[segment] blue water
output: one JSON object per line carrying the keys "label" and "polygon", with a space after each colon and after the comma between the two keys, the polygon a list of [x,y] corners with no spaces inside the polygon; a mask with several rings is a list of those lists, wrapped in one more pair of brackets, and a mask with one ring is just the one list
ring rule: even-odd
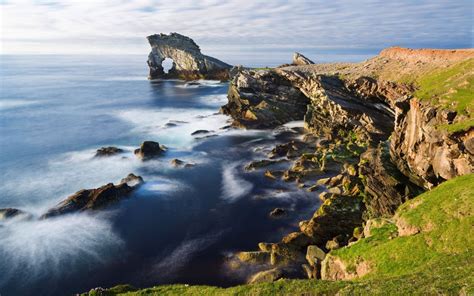
{"label": "blue water", "polygon": [[[216,112],[226,101],[227,84],[216,81],[201,81],[198,86],[176,81],[147,81],[145,56],[0,56],[1,91],[0,96],[0,208],[13,207],[32,213],[34,219],[26,221],[0,221],[0,295],[64,295],[86,291],[97,286],[107,287],[122,283],[128,283],[141,287],[164,283],[212,284],[226,286],[245,282],[245,276],[228,268],[226,258],[235,250],[254,249],[259,241],[278,241],[282,235],[297,228],[297,221],[308,218],[318,205],[316,194],[296,190],[293,185],[266,180],[262,171],[246,173],[242,167],[252,159],[263,158],[275,143],[283,141],[277,133],[270,131],[247,131],[220,129],[229,124],[229,118]],[[141,175],[147,183],[135,195],[104,211],[69,215],[47,220],[37,220],[38,216],[68,196],[83,188],[94,188],[110,182],[117,182],[130,173]],[[143,140],[155,140],[170,148],[163,158],[143,163],[131,153]],[[108,158],[93,158],[95,150],[108,144],[126,149],[126,154]],[[176,169],[171,166],[170,159],[177,158],[198,164],[193,169]],[[278,206],[287,208],[290,214],[284,219],[269,219],[268,212]],[[214,137],[199,140],[190,134],[197,129],[213,130]],[[174,121],[176,126],[166,126]]]}

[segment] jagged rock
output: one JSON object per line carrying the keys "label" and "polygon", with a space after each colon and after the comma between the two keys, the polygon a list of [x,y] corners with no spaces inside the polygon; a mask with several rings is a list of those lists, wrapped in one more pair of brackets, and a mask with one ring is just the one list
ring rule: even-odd
{"label": "jagged rock", "polygon": [[12,219],[17,219],[19,218],[24,219],[28,219],[32,217],[31,214],[15,208],[4,208],[0,209],[0,221],[4,221]]}
{"label": "jagged rock", "polygon": [[258,245],[259,249],[262,251],[267,252],[271,252],[272,246],[274,244],[270,243],[260,242]]}
{"label": "jagged rock", "polygon": [[97,210],[106,207],[127,197],[143,183],[143,179],[139,176],[130,173],[126,178],[122,179],[121,182],[117,185],[110,183],[95,189],[84,189],[77,192],[47,211],[47,212],[40,217],[44,219],[71,213],[85,211]]}
{"label": "jagged rock", "polygon": [[225,114],[231,115],[237,125],[245,127],[258,128],[272,128],[290,121],[299,120],[303,119],[309,99],[300,91],[292,86],[288,81],[277,74],[272,70],[261,70],[257,71],[241,71],[234,77],[229,86],[228,97],[228,103],[220,109]]}
{"label": "jagged rock", "polygon": [[[149,79],[166,78],[176,78],[188,80],[207,79],[225,80],[229,79],[229,71],[231,66],[215,58],[208,56],[202,54],[198,45],[190,38],[177,33],[172,33],[168,35],[164,34],[157,34],[146,37],[152,49],[148,57],[148,65],[150,69],[149,74]],[[173,65],[169,72],[165,74],[162,64],[166,57],[173,60]]]}
{"label": "jagged rock", "polygon": [[474,172],[474,156],[469,151],[469,144],[474,137],[474,128],[466,132],[451,134],[436,126],[447,125],[453,122],[453,118],[446,114],[440,109],[433,107],[429,103],[414,99],[404,99],[396,102],[396,125],[391,140],[390,152],[392,159],[400,171],[410,178],[413,183],[426,188],[430,188],[446,180],[462,175]]}
{"label": "jagged rock", "polygon": [[280,163],[284,161],[285,160],[272,160],[262,159],[264,160],[259,160],[253,161],[245,166],[245,170],[247,170],[249,171],[265,167]]}
{"label": "jagged rock", "polygon": [[299,246],[291,244],[280,242],[281,243],[276,243],[272,245],[271,255],[270,260],[271,265],[286,266],[297,264],[301,264],[305,262],[305,257],[301,250]]}
{"label": "jagged rock", "polygon": [[96,151],[95,157],[101,157],[110,156],[122,153],[124,152],[124,150],[116,147],[110,146],[108,147],[102,147]]}
{"label": "jagged rock", "polygon": [[296,51],[293,55],[293,59],[292,64],[295,65],[308,65],[313,64],[315,63],[303,55],[297,52]]}
{"label": "jagged rock", "polygon": [[406,201],[422,192],[423,190],[410,182],[408,178],[399,172],[397,168],[391,161],[388,149],[384,143],[375,148],[369,148],[360,157],[361,161],[359,165],[359,172],[362,177],[365,188],[366,196],[364,200],[370,217],[392,216],[400,205]]}
{"label": "jagged rock", "polygon": [[317,246],[313,245],[309,245],[307,248],[306,256],[306,260],[307,260],[310,266],[317,266],[317,264],[323,261],[326,255],[326,253]]}
{"label": "jagged rock", "polygon": [[170,164],[171,162],[171,166],[172,165],[175,167],[179,167],[184,165],[185,163],[185,162],[179,159],[174,158],[176,159],[171,160]]}
{"label": "jagged rock", "polygon": [[143,160],[148,160],[162,155],[166,150],[166,148],[158,143],[159,142],[149,141],[144,141],[139,148],[134,151],[134,154],[139,158]]}
{"label": "jagged rock", "polygon": [[300,230],[308,236],[313,239],[315,246],[324,247],[327,241],[338,235],[352,235],[354,228],[362,225],[362,214],[365,209],[361,198],[354,196],[333,196],[325,201],[310,220],[300,222]]}
{"label": "jagged rock", "polygon": [[286,211],[284,209],[280,208],[276,208],[272,210],[269,214],[270,217],[274,218],[278,218],[283,216],[286,215]]}
{"label": "jagged rock", "polygon": [[282,242],[289,245],[295,246],[299,248],[304,248],[314,242],[313,241],[313,240],[305,234],[301,232],[293,232],[283,237]]}

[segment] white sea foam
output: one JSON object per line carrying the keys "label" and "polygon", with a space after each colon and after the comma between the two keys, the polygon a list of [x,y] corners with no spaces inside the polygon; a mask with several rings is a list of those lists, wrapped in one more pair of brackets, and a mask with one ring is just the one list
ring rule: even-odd
{"label": "white sea foam", "polygon": [[116,77],[112,77],[104,78],[104,81],[146,81],[148,80],[146,76],[114,76]]}
{"label": "white sea foam", "polygon": [[222,176],[222,198],[230,202],[232,202],[244,196],[250,192],[253,188],[253,184],[245,180],[238,175],[238,168],[237,170],[238,162],[234,163],[223,165]]}
{"label": "white sea foam", "polygon": [[0,111],[9,110],[37,104],[39,103],[39,101],[29,100],[12,100],[6,99],[8,100],[3,99],[1,100],[0,101]]}
{"label": "white sea foam", "polygon": [[38,280],[61,276],[65,273],[80,266],[93,266],[104,263],[113,257],[122,247],[122,240],[113,232],[110,224],[103,219],[85,214],[79,214],[37,221],[36,220],[13,223],[0,227],[0,286],[12,277],[19,279],[27,285],[30,280]]}

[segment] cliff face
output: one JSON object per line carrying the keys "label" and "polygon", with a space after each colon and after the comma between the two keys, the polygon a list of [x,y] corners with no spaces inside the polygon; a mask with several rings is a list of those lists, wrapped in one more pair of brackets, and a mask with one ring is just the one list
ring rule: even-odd
{"label": "cliff face", "polygon": [[[176,78],[188,80],[201,79],[208,79],[227,80],[229,77],[229,70],[231,66],[217,59],[202,54],[199,47],[191,38],[176,33],[172,33],[168,35],[164,34],[156,34],[147,37],[152,49],[148,57],[148,65],[150,69],[149,76],[150,79],[165,78]],[[162,64],[166,57],[173,60],[173,65],[169,72],[165,74]]]}
{"label": "cliff face", "polygon": [[[390,215],[404,201],[419,192],[419,186],[428,189],[446,180],[474,172],[473,148],[474,144],[474,130],[472,124],[472,67],[473,50],[415,50],[399,48],[383,50],[380,55],[359,64],[328,64],[292,66],[257,71],[241,70],[232,81],[229,92],[229,103],[222,109],[232,116],[238,125],[249,127],[273,127],[291,120],[304,120],[307,130],[330,139],[342,134],[348,134],[360,141],[366,143],[370,149],[361,158],[360,172],[363,177],[367,196],[366,202],[376,215]],[[443,81],[423,82],[430,74],[436,78],[442,77]],[[433,84],[444,86],[432,89]],[[453,133],[454,124],[458,125]]]}

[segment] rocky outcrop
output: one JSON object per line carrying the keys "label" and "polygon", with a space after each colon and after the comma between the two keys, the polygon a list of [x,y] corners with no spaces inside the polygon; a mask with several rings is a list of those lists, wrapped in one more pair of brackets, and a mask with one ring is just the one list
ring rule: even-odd
{"label": "rocky outcrop", "polygon": [[371,270],[370,264],[364,261],[357,262],[354,264],[348,264],[336,256],[328,255],[322,263],[321,272],[321,279],[326,280],[348,280],[361,277],[369,273]]}
{"label": "rocky outcrop", "polygon": [[306,107],[309,102],[309,100],[302,92],[295,88],[285,79],[272,70],[247,71],[247,70],[238,73],[231,82],[229,86],[228,97],[228,103],[221,109],[224,114],[231,115],[234,120],[235,125],[251,128],[272,128],[290,121],[302,119],[306,111]]}
{"label": "rocky outcrop", "polygon": [[[231,66],[215,58],[208,56],[202,54],[198,45],[190,38],[177,33],[172,33],[168,35],[164,34],[157,34],[146,37],[152,49],[148,57],[149,75],[149,79],[168,78],[175,78],[187,80],[206,79],[226,80],[229,79],[229,71]],[[166,74],[161,63],[167,58],[172,59],[173,63],[172,68]]]}
{"label": "rocky outcrop", "polygon": [[0,221],[5,221],[13,219],[28,219],[32,217],[32,215],[28,213],[18,209],[14,208],[3,208],[1,209],[0,210]]}
{"label": "rocky outcrop", "polygon": [[385,142],[376,147],[369,147],[360,157],[359,170],[359,174],[362,178],[365,190],[364,202],[367,209],[367,216],[370,217],[392,216],[401,204],[417,195],[424,190],[411,183],[407,177],[400,173],[396,167],[391,161],[387,145]]}
{"label": "rocky outcrop", "polygon": [[95,157],[104,157],[116,155],[124,152],[124,150],[116,147],[110,146],[108,147],[102,147],[96,151]]}
{"label": "rocky outcrop", "polygon": [[292,64],[295,65],[307,65],[314,64],[314,62],[303,55],[297,52],[296,51],[293,55],[293,59]]}
{"label": "rocky outcrop", "polygon": [[390,151],[393,161],[397,166],[412,182],[426,188],[430,188],[448,179],[474,172],[474,154],[470,150],[474,137],[474,128],[468,131],[451,134],[441,127],[451,123],[457,115],[457,113],[432,106],[429,102],[422,102],[414,97],[413,99],[402,99],[396,102],[396,113],[395,128],[391,138],[391,144]]}
{"label": "rocky outcrop", "polygon": [[41,216],[41,219],[51,218],[71,213],[96,210],[104,208],[127,197],[140,186],[143,182],[142,178],[133,174],[129,174],[126,178],[122,179],[118,185],[111,183],[108,184],[95,189],[83,189],[68,197],[53,208],[49,209],[46,213]]}
{"label": "rocky outcrop", "polygon": [[157,142],[151,141],[144,141],[139,148],[135,149],[134,154],[139,158],[144,161],[149,160],[162,155],[166,151],[166,147],[165,147]]}

